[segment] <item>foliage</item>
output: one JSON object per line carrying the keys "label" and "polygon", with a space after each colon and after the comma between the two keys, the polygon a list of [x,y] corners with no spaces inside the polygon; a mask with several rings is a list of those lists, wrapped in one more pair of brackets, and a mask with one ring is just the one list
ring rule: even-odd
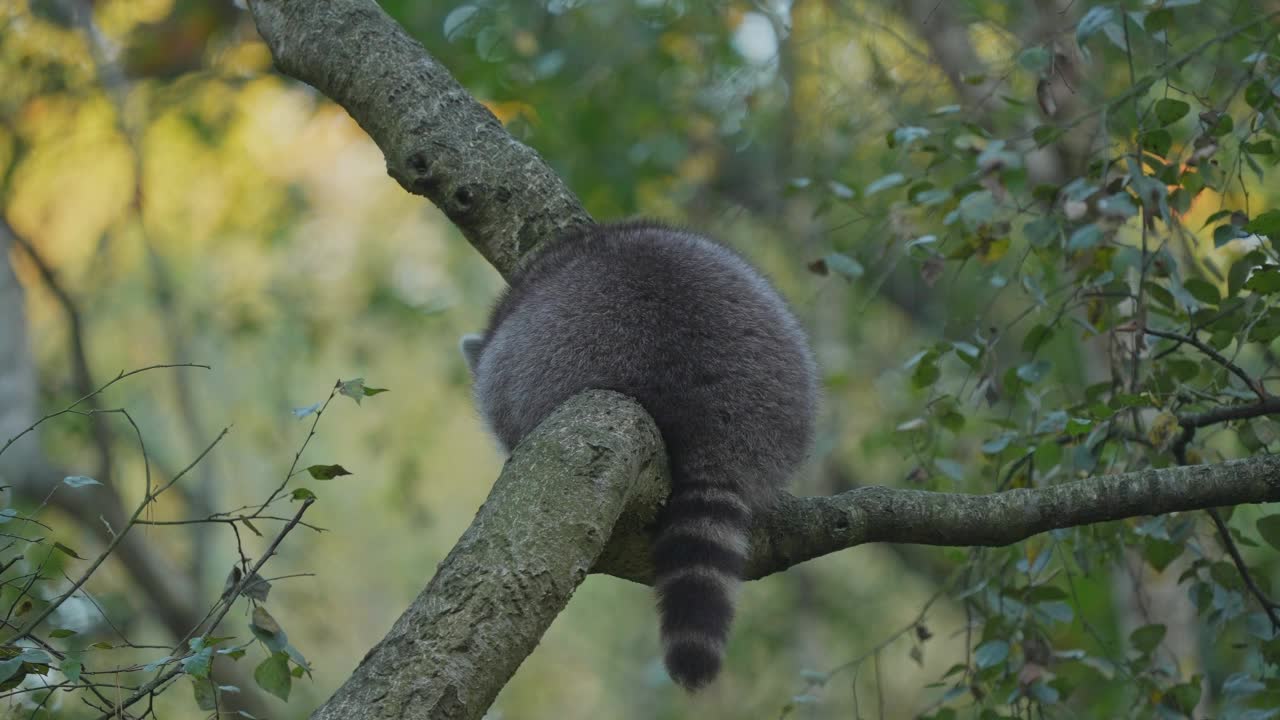
{"label": "foliage", "polygon": [[[296,467],[331,399],[364,381],[338,381],[318,410],[284,478],[262,504],[180,520],[159,522],[147,519],[162,495],[171,490],[228,435],[224,429],[193,462],[164,483],[153,487],[144,438],[136,435],[147,471],[145,496],[125,525],[111,529],[113,541],[91,562],[60,541],[8,532],[4,551],[10,554],[0,570],[6,577],[0,588],[0,607],[4,607],[4,637],[0,644],[0,690],[11,704],[26,708],[32,716],[57,711],[65,701],[61,695],[73,694],[86,706],[109,717],[162,693],[184,676],[189,677],[196,707],[215,715],[226,711],[227,696],[243,692],[237,685],[216,682],[212,672],[216,657],[236,661],[252,653],[267,655],[252,672],[257,687],[287,702],[293,680],[311,674],[311,666],[266,607],[272,583],[259,573],[289,532],[301,525],[318,531],[301,518],[318,497],[302,486],[284,492],[301,471]],[[227,526],[235,530],[237,561],[229,572],[221,595],[201,620],[170,653],[155,658],[160,647],[131,640],[103,613],[103,622],[117,633],[111,640],[93,640],[96,623],[69,610],[80,604],[95,604],[84,586],[130,532],[145,532],[140,526],[155,526],[174,530],[203,524]],[[250,559],[238,528],[263,536],[256,524],[279,524],[279,529],[257,560]],[[223,621],[242,596],[253,611],[244,635],[220,635]],[[60,411],[51,413],[0,446],[0,455],[43,423],[67,415],[86,415],[83,398]],[[36,517],[5,508],[0,521],[30,531],[55,531]],[[67,476],[62,483],[73,492],[105,492],[101,482],[86,476]],[[352,474],[337,465],[314,465],[306,469],[317,480]],[[128,376],[156,368],[145,368],[121,375],[93,392],[96,396]],[[285,502],[300,502],[297,509],[276,515]],[[121,414],[137,429],[126,409],[107,411]],[[252,718],[253,714],[241,709],[235,714]],[[121,661],[123,655],[142,659]]]}
{"label": "foliage", "polygon": [[[1271,186],[1280,149],[1278,16],[1262,4],[1158,0],[1021,3],[654,1],[615,2],[471,0],[449,3],[381,3],[520,138],[536,147],[602,219],[639,212],[676,217],[720,232],[770,268],[811,324],[827,376],[826,426],[801,491],[827,493],[881,481],[930,490],[985,492],[1047,485],[1089,476],[1270,453],[1276,444],[1275,342],[1280,333],[1280,215]],[[445,427],[457,427],[466,372],[434,355],[410,354],[479,317],[493,285],[474,260],[456,260],[409,222],[419,210],[397,194],[357,195],[386,178],[333,171],[357,166],[341,112],[280,88],[246,16],[193,3],[95,3],[94,20],[123,47],[124,103],[112,97],[76,18],[37,1],[3,12],[0,65],[23,70],[0,93],[6,215],[82,297],[97,368],[134,361],[117,336],[155,353],[186,328],[195,347],[240,370],[203,400],[207,417],[262,411],[246,422],[262,447],[237,447],[251,476],[280,445],[277,414],[299,390],[298,367],[403,359],[395,371],[425,387],[342,456],[352,469],[382,461],[386,505],[377,516],[323,500],[347,470],[336,463],[301,466],[317,484],[275,489],[267,504],[313,502],[341,524],[350,545],[361,527],[424,514],[411,488],[422,486],[438,524],[408,543],[442,555],[466,513],[418,462],[428,446],[454,468],[467,464]],[[1067,717],[1280,717],[1276,566],[1280,514],[1243,507],[1061,530],[1006,549],[857,550],[749,588],[716,711],[726,718],[762,714],[944,718]],[[694,711],[661,678],[641,593],[588,583],[535,662],[527,662],[496,709],[506,716],[686,716]],[[156,677],[189,675],[199,708],[232,691],[209,680],[213,659],[253,652],[256,684],[296,708],[307,655],[348,667],[364,648],[287,634],[264,606],[268,593],[237,546],[235,560],[253,641],[203,634],[122,667]],[[122,643],[45,621],[37,644],[0,647],[0,674],[9,692],[35,693],[17,682],[54,675],[88,692]],[[96,557],[74,533],[0,551],[10,634],[62,597],[57,582]],[[31,293],[44,408],[67,408],[78,393],[52,302]],[[75,468],[95,439],[79,425],[49,426],[45,445]],[[48,521],[35,503],[0,510],[4,530],[30,532]],[[184,444],[166,429],[146,435],[155,457],[175,457]],[[89,472],[65,475],[58,492],[102,492]],[[380,563],[350,562],[355,585],[381,584]],[[258,495],[230,523],[259,535]],[[357,402],[383,392],[354,379],[334,389]],[[166,287],[138,256],[168,262]],[[129,400],[158,414],[164,403],[140,392]],[[99,162],[61,165],[67,147]],[[292,412],[318,422],[325,401]],[[337,610],[315,598],[328,629]],[[553,701],[547,686],[575,688]],[[330,565],[331,545],[312,558]]]}

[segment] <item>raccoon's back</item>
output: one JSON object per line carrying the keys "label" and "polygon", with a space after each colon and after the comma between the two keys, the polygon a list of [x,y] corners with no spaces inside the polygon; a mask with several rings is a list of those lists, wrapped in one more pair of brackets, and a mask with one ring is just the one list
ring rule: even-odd
{"label": "raccoon's back", "polygon": [[814,364],[802,330],[778,294],[758,272],[731,250],[698,235],[656,224],[601,226],[553,246],[518,275],[495,308],[477,370],[476,397],[499,439],[510,449],[559,405],[582,389],[611,389],[636,398],[653,417],[674,460],[689,448],[730,442],[717,462],[765,476],[789,472],[807,450],[816,395]]}

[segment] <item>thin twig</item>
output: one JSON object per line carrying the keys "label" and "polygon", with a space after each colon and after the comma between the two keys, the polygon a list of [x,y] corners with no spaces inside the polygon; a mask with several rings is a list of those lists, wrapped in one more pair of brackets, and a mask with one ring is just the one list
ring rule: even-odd
{"label": "thin twig", "polygon": [[1264,402],[1268,399],[1268,395],[1264,387],[1250,376],[1241,368],[1207,344],[1192,335],[1183,335],[1171,332],[1158,330],[1147,327],[1142,330],[1147,334],[1184,343],[1191,345],[1240,378],[1245,384],[1252,391]]}
{"label": "thin twig", "polygon": [[[0,214],[0,233],[7,235],[14,244],[23,250],[35,266],[45,285],[59,302],[67,321],[69,349],[73,366],[74,385],[80,394],[88,395],[95,386],[89,366],[82,322],[78,307],[68,291],[62,285],[52,267],[28,240],[14,229],[5,217]],[[98,452],[97,479],[105,485],[111,486],[110,479],[112,470],[110,429],[103,418],[92,418],[94,442]],[[91,410],[99,409],[95,397],[89,395],[89,405]]]}
{"label": "thin twig", "polygon": [[1270,620],[1274,631],[1280,631],[1280,618],[1275,611],[1278,607],[1257,584],[1251,574],[1230,533],[1229,529],[1216,508],[1210,508],[1205,510],[1214,523],[1221,541],[1231,557],[1233,562],[1250,592],[1254,595]]}
{"label": "thin twig", "polygon": [[142,514],[158,496],[175,483],[216,446],[229,432],[225,428],[204,451],[186,468],[153,493],[148,486],[148,494],[139,504],[128,522],[108,545],[64,594],[49,604],[31,620],[14,636],[6,640],[4,644],[11,644],[30,635],[35,628],[83,585],[111,554],[127,535],[129,529],[135,525]]}
{"label": "thin twig", "polygon": [[76,407],[101,393],[119,381],[134,375],[154,369],[194,367],[209,370],[210,366],[197,363],[173,363],[152,365],[126,372],[121,371],[119,375],[93,391],[83,396],[61,410],[45,415],[16,435],[10,438],[0,450],[0,456],[15,442],[47,421],[65,414],[79,412],[85,415],[84,411],[77,411]]}
{"label": "thin twig", "polygon": [[[218,626],[228,613],[243,590],[252,582],[257,582],[258,572],[275,553],[278,547],[288,533],[300,524],[302,516],[314,502],[314,498],[308,498],[302,504],[289,523],[282,527],[268,548],[259,558],[250,571],[244,574],[239,582],[225,596],[220,609],[206,627],[210,633]],[[142,686],[126,699],[117,703],[110,712],[102,714],[98,720],[108,720],[148,695],[157,688],[184,672],[180,663],[168,671]],[[191,635],[195,634],[196,627]]]}

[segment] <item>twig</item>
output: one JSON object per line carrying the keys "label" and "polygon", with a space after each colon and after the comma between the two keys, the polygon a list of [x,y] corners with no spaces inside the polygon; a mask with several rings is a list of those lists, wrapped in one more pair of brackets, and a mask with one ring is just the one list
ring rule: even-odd
{"label": "twig", "polygon": [[1171,332],[1157,330],[1147,327],[1142,330],[1147,334],[1192,345],[1206,355],[1241,379],[1249,389],[1253,391],[1264,403],[1269,397],[1264,387],[1258,382],[1252,378],[1241,368],[1210,346],[1191,335],[1183,335]]}
{"label": "twig", "polygon": [[298,463],[310,441],[316,434],[318,423],[328,406],[343,384],[340,379],[334,385],[329,396],[317,412],[307,436],[297,451],[288,471],[279,485],[275,488],[267,499],[249,517],[256,518],[277,498],[287,485],[289,481],[296,473]]}
{"label": "twig", "polygon": [[85,415],[84,411],[75,411],[76,407],[101,393],[119,381],[134,375],[154,369],[192,367],[209,370],[210,366],[197,363],[174,363],[172,364],[158,364],[144,367],[127,372],[121,371],[119,375],[97,389],[80,398],[61,410],[45,415],[16,435],[10,438],[0,450],[0,456],[16,441],[47,421],[65,414],[80,412]]}
{"label": "twig", "polygon": [[1210,508],[1206,511],[1213,521],[1223,544],[1247,587],[1257,600],[1272,623],[1273,630],[1280,631],[1280,618],[1275,611],[1278,607],[1256,583],[1230,534],[1229,529],[1216,508]]}
{"label": "twig", "polygon": [[7,639],[3,644],[11,644],[29,635],[38,625],[58,608],[68,598],[82,587],[93,574],[124,539],[129,529],[136,525],[140,516],[160,494],[175,483],[216,446],[229,431],[225,428],[204,451],[186,468],[153,493],[148,480],[148,493],[139,504],[128,522],[108,545],[64,594],[49,604],[31,620],[15,635]]}
{"label": "twig", "polygon": [[[1207,508],[1205,511],[1213,522],[1223,545],[1231,557],[1246,586],[1257,600],[1272,623],[1273,630],[1280,631],[1280,617],[1276,612],[1278,607],[1256,583],[1230,533],[1229,529],[1216,508]],[[1187,444],[1196,432],[1194,427],[1184,426],[1184,432],[1172,449],[1176,460],[1181,465],[1187,465],[1185,449]]]}
{"label": "twig", "polygon": [[[259,558],[249,572],[245,573],[235,587],[225,595],[221,608],[207,625],[208,631],[214,630],[226,616],[245,587],[258,576],[258,572],[275,553],[278,547],[287,534],[300,524],[302,516],[314,502],[314,498],[307,498],[290,521],[280,530],[267,549]],[[115,704],[111,711],[101,715],[98,720],[108,720],[148,695],[154,690],[184,672],[180,664],[140,687],[140,688],[127,698]],[[200,628],[195,628],[189,636],[194,634]]]}
{"label": "twig", "polygon": [[[0,214],[0,232],[8,236],[13,243],[23,250],[35,266],[45,285],[58,301],[67,320],[69,348],[73,366],[74,383],[77,391],[83,395],[91,393],[94,384],[88,362],[80,313],[70,294],[58,280],[53,269],[26,238],[17,232],[4,216]],[[94,441],[98,451],[97,479],[109,487],[112,468],[110,431],[105,421],[95,417],[92,421]],[[90,395],[89,406],[91,410],[99,409],[95,399]]]}

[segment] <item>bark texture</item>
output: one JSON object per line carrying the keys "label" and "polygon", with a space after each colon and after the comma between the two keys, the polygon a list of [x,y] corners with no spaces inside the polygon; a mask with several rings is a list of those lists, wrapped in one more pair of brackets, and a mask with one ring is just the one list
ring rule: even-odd
{"label": "bark texture", "polygon": [[372,0],[250,0],[250,6],[259,32],[269,46],[278,70],[312,86],[345,108],[383,151],[389,174],[410,192],[427,197],[458,226],[474,247],[507,278],[530,249],[570,228],[593,222],[579,201],[535,151],[510,136],[493,114],[464,90],[451,75]]}
{"label": "bark texture", "polygon": [[614,393],[593,390],[567,402],[516,450],[475,519],[425,588],[384,639],[367,654],[353,674],[313,718],[347,720],[358,718],[480,718],[585,578],[623,512],[630,507],[651,514],[665,494],[665,459],[655,425],[636,402]]}
{"label": "bark texture", "polygon": [[[650,580],[647,528],[666,492],[664,449],[652,421],[633,400],[595,390],[571,400],[519,446],[478,515],[422,593],[337,692],[313,717],[325,719],[402,718],[480,718],[589,571],[646,583]],[[464,232],[472,244],[507,276],[531,247],[567,227],[591,221],[575,197],[533,151],[516,140],[371,0],[250,0],[257,25],[282,71],[315,87],[347,109],[386,154],[389,173],[407,189],[432,199]],[[1212,466],[1180,467],[1096,478],[1042,488],[978,496],[866,487],[823,499],[786,496],[756,523],[750,577],[762,577],[815,557],[866,542],[899,542],[944,545],[1004,545],[1047,530],[1122,518],[1226,505],[1280,501],[1280,459],[1264,457]]]}

